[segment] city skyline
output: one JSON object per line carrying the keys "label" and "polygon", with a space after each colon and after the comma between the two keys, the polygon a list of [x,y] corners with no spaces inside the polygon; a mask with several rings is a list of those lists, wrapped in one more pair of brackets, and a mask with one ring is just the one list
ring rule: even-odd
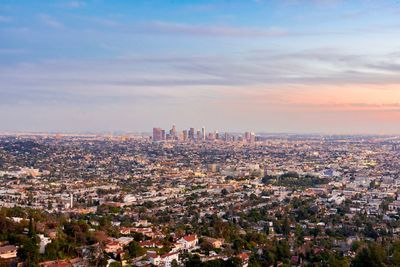
{"label": "city skyline", "polygon": [[242,134],[234,133],[226,131],[221,132],[217,131],[219,130],[207,131],[205,126],[196,129],[192,127],[185,129],[177,129],[175,124],[173,124],[170,130],[157,127],[153,127],[151,139],[153,142],[164,141],[202,141],[200,142],[208,141],[212,141],[221,140],[226,142],[235,141],[243,141],[249,143],[253,143],[258,140],[254,132],[247,131]]}
{"label": "city skyline", "polygon": [[66,1],[1,1],[0,10],[0,114],[0,132],[147,132],[156,125],[165,128],[172,122],[187,128],[191,125],[205,125],[210,129],[226,129],[233,132],[243,132],[250,128],[255,132],[278,133],[369,134],[400,134],[400,32],[400,3],[394,0],[372,1],[315,0],[229,1],[120,1],[113,3],[102,1]]}

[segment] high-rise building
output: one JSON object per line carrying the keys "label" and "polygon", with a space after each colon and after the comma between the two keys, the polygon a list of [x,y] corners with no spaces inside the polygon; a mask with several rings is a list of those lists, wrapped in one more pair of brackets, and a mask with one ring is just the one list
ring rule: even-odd
{"label": "high-rise building", "polygon": [[251,133],[249,132],[245,132],[244,139],[246,142],[250,142],[250,137]]}
{"label": "high-rise building", "polygon": [[188,131],[187,130],[183,130],[182,135],[183,137],[183,141],[186,141],[188,137]]}
{"label": "high-rise building", "polygon": [[172,139],[176,139],[177,137],[176,126],[174,125],[173,124],[172,128],[169,133],[170,134],[170,138]]}
{"label": "high-rise building", "polygon": [[[159,141],[164,140],[163,137],[163,130],[160,128],[153,128],[153,141]],[[165,136],[165,132],[164,130],[164,134]]]}
{"label": "high-rise building", "polygon": [[194,128],[190,128],[189,130],[188,137],[190,140],[194,140],[195,138],[195,132]]}
{"label": "high-rise building", "polygon": [[202,127],[201,132],[201,140],[203,140],[203,142],[206,138],[206,132],[205,127]]}
{"label": "high-rise building", "polygon": [[198,141],[201,140],[201,134],[200,130],[197,130],[196,137]]}
{"label": "high-rise building", "polygon": [[255,141],[255,137],[256,137],[254,132],[252,132],[250,133],[250,137],[249,141],[250,143],[254,143]]}
{"label": "high-rise building", "polygon": [[161,140],[166,140],[166,134],[164,129],[162,129],[161,132]]}
{"label": "high-rise building", "polygon": [[225,132],[224,137],[224,141],[227,142],[229,141],[229,136],[227,132]]}

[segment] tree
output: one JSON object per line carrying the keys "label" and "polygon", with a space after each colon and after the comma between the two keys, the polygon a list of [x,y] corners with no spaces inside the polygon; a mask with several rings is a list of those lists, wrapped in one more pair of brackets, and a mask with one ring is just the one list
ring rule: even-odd
{"label": "tree", "polygon": [[133,241],[129,243],[126,249],[127,249],[130,256],[133,257],[137,257],[143,255],[145,252],[145,250],[141,247],[139,245],[136,241]]}
{"label": "tree", "polygon": [[24,262],[26,266],[30,267],[31,266],[38,266],[39,258],[39,248],[36,242],[35,238],[27,238],[18,249],[17,254],[20,260]]}
{"label": "tree", "polygon": [[204,241],[200,243],[200,246],[203,251],[205,251],[205,254],[208,255],[209,255],[209,253],[212,249],[213,251],[213,247],[211,243],[206,241]]}
{"label": "tree", "polygon": [[175,258],[171,263],[171,267],[178,267],[179,266],[177,261]]}
{"label": "tree", "polygon": [[28,235],[30,238],[34,238],[36,235],[35,227],[33,221],[32,217],[30,217],[29,222]]}
{"label": "tree", "polygon": [[348,267],[349,265],[349,264],[346,259],[337,257],[336,255],[331,255],[333,254],[329,255],[328,264],[329,267]]}
{"label": "tree", "polygon": [[290,255],[290,250],[288,242],[284,240],[280,241],[276,244],[277,258],[280,260],[289,259]]}
{"label": "tree", "polygon": [[114,262],[110,263],[109,267],[120,267],[123,265],[121,263],[117,261],[112,261]]}
{"label": "tree", "polygon": [[379,245],[375,243],[374,243],[372,244],[371,244],[367,247],[365,247],[358,253],[354,259],[351,264],[352,267],[362,267],[366,266],[375,267],[382,267],[386,266],[386,254],[384,249]]}
{"label": "tree", "polygon": [[282,224],[282,231],[284,235],[289,235],[291,229],[289,219],[286,217],[285,217]]}

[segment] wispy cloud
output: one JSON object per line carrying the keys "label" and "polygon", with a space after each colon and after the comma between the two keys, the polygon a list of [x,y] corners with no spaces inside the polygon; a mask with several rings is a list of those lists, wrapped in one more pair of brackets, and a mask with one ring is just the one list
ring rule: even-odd
{"label": "wispy cloud", "polygon": [[59,29],[64,27],[64,25],[59,21],[55,18],[46,14],[41,14],[38,16],[41,22],[50,27],[53,28]]}
{"label": "wispy cloud", "polygon": [[13,21],[13,19],[11,17],[7,16],[1,16],[0,14],[0,23],[8,23]]}
{"label": "wispy cloud", "polygon": [[10,48],[0,48],[0,55],[18,55],[25,54],[28,52],[24,49]]}
{"label": "wispy cloud", "polygon": [[73,9],[77,8],[81,8],[86,6],[86,2],[82,1],[71,1],[64,3],[59,6],[67,8],[73,8]]}
{"label": "wispy cloud", "polygon": [[[107,86],[123,88],[143,88],[147,87],[160,88],[207,87],[223,87],[228,86],[238,88],[249,86],[261,86],[294,84],[321,85],[327,84],[340,86],[364,83],[385,85],[400,83],[399,66],[386,55],[376,56],[333,52],[329,55],[325,55],[317,50],[313,51],[308,50],[289,53],[277,52],[254,51],[243,55],[234,57],[216,56],[164,56],[128,57],[105,60],[73,62],[58,61],[37,63],[32,65],[21,65],[10,68],[4,65],[0,70],[0,79],[4,85],[7,81],[10,86],[16,87],[37,86],[58,87],[64,85],[72,88],[84,85],[91,89],[100,86]],[[25,51],[13,50],[3,50],[4,53],[21,53]]]}
{"label": "wispy cloud", "polygon": [[[260,99],[271,99],[271,91],[281,94],[286,90],[302,93],[294,96],[292,100],[284,99],[279,100],[275,94],[274,98],[282,103],[286,102],[295,106],[309,105],[308,101],[338,108],[336,104],[328,101],[337,96],[337,88],[357,88],[360,93],[368,87],[375,86],[367,95],[374,95],[377,102],[366,102],[350,100],[345,103],[337,101],[348,108],[392,108],[396,107],[389,99],[379,100],[379,94],[375,93],[390,87],[393,92],[392,84],[400,84],[400,77],[398,69],[382,70],[383,66],[376,68],[376,64],[382,64],[387,54],[375,57],[335,52],[325,57],[316,50],[314,55],[311,51],[300,51],[296,53],[273,53],[262,51],[248,53],[240,58],[219,56],[165,56],[131,57],[77,62],[71,61],[53,61],[31,64],[22,64],[12,67],[4,66],[0,68],[0,94],[7,96],[11,90],[15,96],[18,91],[23,98],[39,101],[40,97],[33,99],[32,95],[42,95],[49,103],[53,93],[56,102],[64,101],[73,103],[86,95],[106,102],[107,96],[110,102],[139,97],[144,100],[146,95],[150,100],[151,95],[169,97],[183,97],[207,95],[212,98],[219,99],[241,97],[253,91],[257,92],[248,102],[256,103]],[[309,100],[316,95],[330,91],[330,96],[326,99]],[[269,92],[267,97],[262,96],[265,92]],[[23,51],[3,51],[10,53]],[[314,88],[311,92],[308,88]]]}
{"label": "wispy cloud", "polygon": [[125,27],[127,26],[121,23],[117,20],[112,18],[101,17],[89,16],[77,16],[78,19],[81,19],[85,21],[94,23],[102,26],[113,27]]}
{"label": "wispy cloud", "polygon": [[263,37],[282,36],[286,36],[290,34],[286,29],[278,27],[272,27],[260,29],[252,28],[239,27],[223,26],[199,25],[195,25],[179,23],[173,23],[160,21],[156,21],[142,26],[142,29],[146,32],[158,33],[191,35],[212,36],[216,36],[249,37]]}

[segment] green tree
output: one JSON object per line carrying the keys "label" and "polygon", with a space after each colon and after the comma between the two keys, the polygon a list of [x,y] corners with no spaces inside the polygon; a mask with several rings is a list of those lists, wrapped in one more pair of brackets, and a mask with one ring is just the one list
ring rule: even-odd
{"label": "green tree", "polygon": [[127,249],[130,256],[133,257],[137,257],[143,255],[145,252],[145,250],[141,247],[139,245],[136,241],[133,241],[129,243],[126,249]]}
{"label": "green tree", "polygon": [[365,247],[358,253],[354,259],[351,264],[352,267],[362,267],[366,266],[373,267],[382,267],[386,266],[386,256],[385,251],[382,246],[379,245],[375,243],[371,244],[367,247]]}
{"label": "green tree", "polygon": [[123,265],[119,262],[117,261],[113,261],[115,262],[110,263],[109,267],[120,267]]}
{"label": "green tree", "polygon": [[39,248],[36,242],[35,238],[27,238],[21,245],[18,249],[17,254],[20,260],[24,262],[24,265],[29,267],[32,266],[38,266],[39,258]]}

